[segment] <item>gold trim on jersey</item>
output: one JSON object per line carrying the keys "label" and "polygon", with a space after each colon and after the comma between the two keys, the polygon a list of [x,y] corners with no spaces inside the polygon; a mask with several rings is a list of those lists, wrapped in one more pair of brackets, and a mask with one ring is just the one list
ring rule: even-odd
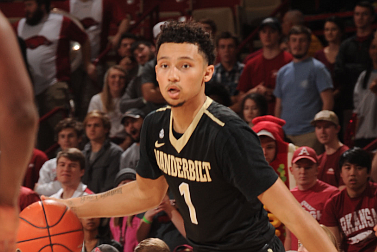
{"label": "gold trim on jersey", "polygon": [[[183,135],[177,140],[174,136],[172,127],[173,123],[172,118],[172,113],[170,113],[169,138],[170,138],[171,145],[175,148],[178,153],[182,152],[181,151],[187,143],[198,124],[202,116],[213,101],[211,98],[207,97],[206,101],[198,112],[189,126]],[[211,116],[216,119],[213,115]]]}
{"label": "gold trim on jersey", "polygon": [[159,112],[164,111],[168,109],[172,109],[171,108],[170,106],[164,106],[166,107],[162,107],[158,109],[156,109],[156,112]]}
{"label": "gold trim on jersey", "polygon": [[222,126],[222,127],[226,124],[217,118],[211,113],[207,110],[205,110],[204,113],[208,116],[215,122],[221,126]]}

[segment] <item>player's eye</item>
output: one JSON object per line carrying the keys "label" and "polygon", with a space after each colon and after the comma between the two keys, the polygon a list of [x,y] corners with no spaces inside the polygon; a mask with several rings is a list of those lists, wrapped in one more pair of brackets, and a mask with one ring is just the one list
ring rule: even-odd
{"label": "player's eye", "polygon": [[160,63],[160,68],[167,68],[169,66],[167,64],[163,63],[161,65]]}
{"label": "player's eye", "polygon": [[183,63],[182,68],[186,69],[190,68],[190,65],[188,64],[184,64]]}

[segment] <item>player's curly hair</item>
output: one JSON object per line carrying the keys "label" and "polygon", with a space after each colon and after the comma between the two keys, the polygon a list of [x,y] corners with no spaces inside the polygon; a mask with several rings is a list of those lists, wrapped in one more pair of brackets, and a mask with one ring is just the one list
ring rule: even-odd
{"label": "player's curly hair", "polygon": [[161,26],[161,32],[158,38],[157,43],[157,53],[160,47],[163,43],[188,43],[193,44],[198,46],[199,52],[203,53],[208,65],[212,65],[215,59],[214,50],[214,46],[209,34],[205,32],[203,28],[197,23],[193,21],[188,22],[184,23],[184,22],[171,21],[167,22]]}

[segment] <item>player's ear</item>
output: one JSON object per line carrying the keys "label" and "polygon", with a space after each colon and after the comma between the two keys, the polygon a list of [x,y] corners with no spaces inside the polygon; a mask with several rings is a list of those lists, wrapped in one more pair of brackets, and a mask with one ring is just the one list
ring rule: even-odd
{"label": "player's ear", "polygon": [[207,82],[211,80],[214,70],[214,65],[208,65],[206,68],[205,74],[204,77],[204,82]]}

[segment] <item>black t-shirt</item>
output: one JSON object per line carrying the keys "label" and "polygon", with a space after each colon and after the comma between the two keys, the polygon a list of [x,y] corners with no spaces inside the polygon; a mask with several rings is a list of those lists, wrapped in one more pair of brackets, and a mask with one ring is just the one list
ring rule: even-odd
{"label": "black t-shirt", "polygon": [[258,138],[248,125],[229,109],[208,98],[185,133],[177,140],[173,133],[170,107],[162,108],[146,117],[142,128],[141,141],[141,154],[137,172],[141,177],[155,179],[164,174],[184,220],[187,238],[198,251],[240,251],[246,249],[253,251],[262,248],[274,235],[274,230],[261,203],[257,197],[275,183],[277,175],[265,160]]}

